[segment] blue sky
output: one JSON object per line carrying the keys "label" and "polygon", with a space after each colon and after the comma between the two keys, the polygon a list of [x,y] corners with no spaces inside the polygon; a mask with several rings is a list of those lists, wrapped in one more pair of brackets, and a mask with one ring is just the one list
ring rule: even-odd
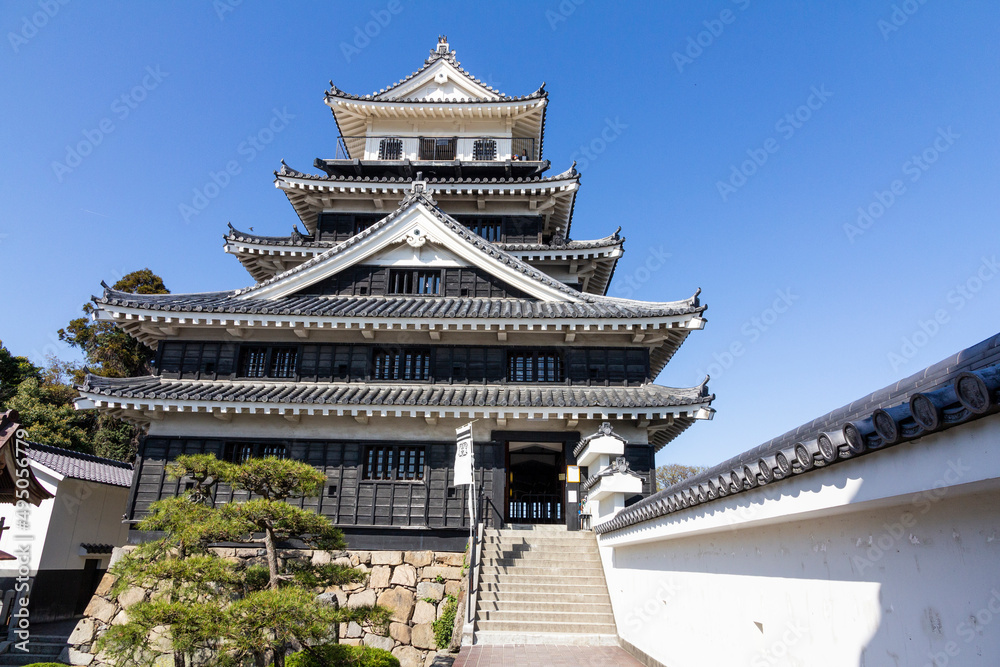
{"label": "blue sky", "polygon": [[[544,150],[558,172],[576,160],[584,173],[571,236],[580,239],[602,237],[621,225],[628,242],[610,294],[648,300],[675,300],[702,288],[709,325],[691,336],[659,379],[660,384],[692,386],[710,371],[718,413],[712,422],[697,424],[660,454],[657,461],[712,465],[1000,331],[1000,236],[998,232],[1000,140],[1000,5],[994,1],[872,0],[833,3],[747,0],[629,3],[577,0],[494,3],[420,2],[304,2],[291,5],[236,0],[160,3],[7,0],[0,10],[0,74],[8,91],[0,105],[0,279],[7,302],[0,339],[17,354],[75,356],[53,338],[91,295],[131,270],[149,266],[176,292],[237,288],[251,281],[237,261],[220,250],[227,222],[267,234],[287,234],[297,217],[271,180],[280,160],[308,172],[315,157],[333,157],[337,130],[321,98],[329,79],[348,92],[370,93],[418,69],[438,34],[445,33],[465,68],[508,94],[526,94],[546,80],[550,98]],[[239,168],[195,216],[181,213],[231,161]]]}

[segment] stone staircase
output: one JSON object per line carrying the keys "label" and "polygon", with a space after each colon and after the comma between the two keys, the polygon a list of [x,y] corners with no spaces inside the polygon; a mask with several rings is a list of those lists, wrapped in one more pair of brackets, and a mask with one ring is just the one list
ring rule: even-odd
{"label": "stone staircase", "polygon": [[568,532],[564,526],[527,526],[485,530],[474,631],[474,644],[487,644],[618,645],[617,632],[595,535],[584,531]]}
{"label": "stone staircase", "polygon": [[58,635],[37,635],[32,633],[29,640],[27,653],[17,650],[12,643],[9,647],[7,652],[0,654],[0,667],[17,667],[42,662],[60,662],[60,656],[67,647],[66,636]]}

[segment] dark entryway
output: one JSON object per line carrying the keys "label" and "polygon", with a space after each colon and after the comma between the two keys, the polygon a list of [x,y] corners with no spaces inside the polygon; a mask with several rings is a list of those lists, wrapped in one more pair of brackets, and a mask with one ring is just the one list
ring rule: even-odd
{"label": "dark entryway", "polygon": [[507,449],[507,521],[514,523],[537,524],[564,524],[566,520],[564,502],[565,466],[561,443],[537,443],[509,442]]}

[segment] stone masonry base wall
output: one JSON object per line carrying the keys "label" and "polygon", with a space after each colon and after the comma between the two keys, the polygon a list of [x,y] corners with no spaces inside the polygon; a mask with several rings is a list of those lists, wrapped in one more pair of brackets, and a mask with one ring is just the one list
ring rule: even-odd
{"label": "stone masonry base wall", "polygon": [[[281,559],[309,559],[315,564],[333,563],[357,568],[369,574],[364,583],[327,587],[322,594],[336,599],[343,608],[377,604],[392,610],[392,617],[385,635],[380,635],[355,623],[340,624],[339,643],[371,646],[391,651],[400,661],[402,667],[426,667],[434,662],[437,648],[432,623],[442,616],[447,594],[461,600],[464,593],[464,553],[417,551],[356,551],[334,552],[306,550],[280,550]],[[126,622],[129,607],[149,597],[149,591],[138,588],[126,590],[114,599],[109,594],[115,578],[108,573],[103,578],[82,619],[78,622],[60,659],[68,664],[101,667],[107,664],[101,655],[94,655],[94,644],[110,625]],[[266,564],[264,549],[252,548],[214,548],[220,556],[245,562]],[[156,664],[173,665],[168,644],[151,640],[151,648],[165,654]]]}

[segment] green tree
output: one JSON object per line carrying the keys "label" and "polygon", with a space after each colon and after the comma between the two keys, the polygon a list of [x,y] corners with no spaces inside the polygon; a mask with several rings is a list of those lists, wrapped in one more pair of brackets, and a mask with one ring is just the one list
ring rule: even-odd
{"label": "green tree", "polygon": [[692,466],[673,463],[659,466],[655,470],[656,486],[657,490],[661,490],[673,485],[708,469],[704,466]]}
{"label": "green tree", "polygon": [[[276,544],[282,539],[295,538],[323,548],[345,548],[343,536],[326,518],[288,504],[286,498],[318,493],[326,478],[308,464],[272,458],[251,460],[239,465],[217,460],[213,455],[186,455],[167,465],[170,477],[193,480],[193,487],[185,496],[154,502],[149,517],[138,524],[141,531],[160,531],[165,537],[142,545],[120,560],[110,571],[118,578],[112,590],[113,596],[134,585],[155,590],[151,598],[130,606],[127,622],[111,626],[97,645],[118,665],[151,665],[158,657],[149,647],[159,644],[161,653],[172,649],[176,666],[270,664],[281,667],[291,646],[298,643],[308,651],[335,642],[338,623],[353,621],[385,629],[391,612],[378,606],[343,610],[316,599],[317,586],[364,580],[365,573],[350,568],[316,567],[289,559],[279,566]],[[257,565],[246,567],[218,556],[209,549],[212,542],[245,540],[260,532],[264,533],[268,568]],[[245,503],[214,507],[214,496],[221,482],[260,496]],[[160,639],[169,634],[169,647]]]}
{"label": "green tree", "polygon": [[[86,316],[72,320],[67,327],[58,331],[59,338],[82,351],[91,372],[106,377],[131,377],[149,374],[151,370],[149,363],[153,355],[152,350],[110,322],[97,322],[90,320],[95,308],[89,301],[82,308]],[[161,278],[147,268],[127,274],[113,285],[113,289],[136,294],[169,294]]]}
{"label": "green tree", "polygon": [[94,452],[89,430],[91,415],[76,411],[71,404],[66,402],[61,388],[53,389],[34,377],[29,377],[19,384],[15,395],[7,401],[6,408],[17,410],[30,440],[41,443],[89,453]]}
{"label": "green tree", "polygon": [[12,355],[0,340],[0,406],[4,406],[8,400],[16,394],[18,387],[25,379],[32,378],[41,381],[41,369],[31,363],[27,357]]}

